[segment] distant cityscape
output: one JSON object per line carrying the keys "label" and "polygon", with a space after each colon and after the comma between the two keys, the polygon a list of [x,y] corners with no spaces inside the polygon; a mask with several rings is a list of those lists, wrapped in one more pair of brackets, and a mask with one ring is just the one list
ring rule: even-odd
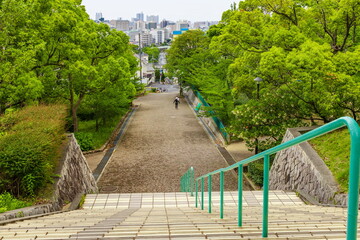
{"label": "distant cityscape", "polygon": [[185,20],[172,21],[164,19],[161,21],[159,21],[159,15],[147,15],[145,20],[145,16],[143,12],[137,13],[135,17],[130,20],[124,20],[120,18],[116,20],[107,20],[100,11],[99,13],[96,13],[95,20],[97,22],[102,22],[110,26],[110,28],[122,31],[127,34],[130,38],[130,43],[143,47],[153,45],[153,44],[158,46],[163,45],[167,45],[173,39],[180,35],[184,32],[190,29],[199,29],[204,31],[208,30],[211,25],[218,24],[218,21],[210,21],[192,22]]}

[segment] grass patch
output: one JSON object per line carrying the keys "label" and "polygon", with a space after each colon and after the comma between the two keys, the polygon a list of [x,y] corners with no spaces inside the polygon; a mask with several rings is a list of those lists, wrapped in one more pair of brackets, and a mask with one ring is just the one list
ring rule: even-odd
{"label": "grass patch", "polygon": [[110,137],[116,127],[121,119],[126,113],[129,109],[125,109],[117,116],[107,120],[106,124],[100,125],[98,131],[96,131],[96,121],[94,120],[83,121],[83,120],[79,122],[79,131],[75,135],[83,152],[91,150],[98,149],[103,146]]}
{"label": "grass patch", "polygon": [[30,206],[34,203],[27,201],[23,201],[19,200],[14,197],[9,193],[8,194],[7,192],[0,195],[0,213],[2,213],[13,210]]}
{"label": "grass patch", "polygon": [[350,154],[350,137],[349,133],[347,129],[341,129],[311,140],[310,143],[318,153],[319,155],[324,161],[328,167],[339,184],[341,191],[346,192],[348,191],[349,164],[350,162],[349,158]]}

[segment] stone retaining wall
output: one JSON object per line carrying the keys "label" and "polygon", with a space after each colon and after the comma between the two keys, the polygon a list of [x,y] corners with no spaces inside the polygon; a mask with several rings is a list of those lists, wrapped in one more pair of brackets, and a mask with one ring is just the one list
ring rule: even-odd
{"label": "stone retaining wall", "polygon": [[[326,204],[346,206],[347,198],[346,194],[337,194],[339,191],[339,187],[332,174],[324,162],[308,142],[305,142],[300,144],[279,152],[277,153],[270,171],[270,189],[277,190],[288,190],[295,191],[306,194],[321,203]],[[293,129],[288,129],[284,137],[283,142],[288,141],[296,137],[301,135],[302,132],[311,130],[315,128],[291,128]]]}
{"label": "stone retaining wall", "polygon": [[76,195],[80,193],[90,193],[97,192],[98,190],[96,182],[85,158],[73,134],[68,135],[69,140],[65,154],[63,158],[63,163],[60,174],[61,178],[57,181],[55,191],[53,198],[53,203],[59,206],[54,206],[58,209],[60,209],[64,203],[73,201]]}
{"label": "stone retaining wall", "polygon": [[60,176],[56,181],[54,185],[55,187],[54,194],[51,203],[24,208],[11,211],[0,214],[0,221],[8,220],[10,219],[42,214],[61,210],[64,204],[72,202],[78,194],[85,193],[90,193],[97,192],[98,190],[95,180],[84,156],[73,134],[70,134],[63,154],[58,171],[56,171]]}
{"label": "stone retaining wall", "polygon": [[[216,139],[220,140],[223,145],[226,145],[226,141],[219,130],[218,130],[217,126],[211,117],[201,117],[202,122],[209,128],[214,135]],[[184,89],[183,92],[188,101],[189,105],[194,109],[197,105],[198,103],[202,103],[201,102],[196,96],[192,90],[193,89]]]}

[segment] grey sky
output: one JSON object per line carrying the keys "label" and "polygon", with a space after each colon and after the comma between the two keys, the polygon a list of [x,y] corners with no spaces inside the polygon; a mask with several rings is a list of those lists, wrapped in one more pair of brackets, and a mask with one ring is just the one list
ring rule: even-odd
{"label": "grey sky", "polygon": [[143,12],[146,20],[146,15],[159,15],[160,21],[164,19],[176,21],[176,20],[203,21],[219,21],[223,12],[230,9],[230,5],[234,2],[238,3],[240,1],[228,0],[125,0],[83,0],[82,4],[86,7],[87,12],[93,20],[96,12],[102,12],[104,18],[108,20],[122,18],[122,19],[131,20],[131,18],[136,17],[136,13]]}

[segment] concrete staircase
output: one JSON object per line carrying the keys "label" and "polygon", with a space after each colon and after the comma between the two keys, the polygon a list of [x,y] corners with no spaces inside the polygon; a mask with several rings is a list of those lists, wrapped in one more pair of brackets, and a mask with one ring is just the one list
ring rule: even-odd
{"label": "concrete staircase", "polygon": [[[225,210],[224,219],[219,219],[219,212],[217,207],[219,202],[219,192],[214,192],[212,197],[213,201],[212,213],[207,213],[207,201],[204,210],[194,208],[195,199],[186,193],[97,194],[87,195],[83,209],[74,211],[61,213],[8,224],[0,227],[0,239],[19,239],[23,240],[30,239],[80,239],[84,240],[107,239],[133,239],[176,240],[191,239],[195,240],[208,239],[261,239],[262,199],[262,192],[243,192],[243,227],[237,227],[237,192],[225,192]],[[271,191],[269,197],[269,239],[346,239],[346,209],[305,205],[293,192]]]}

